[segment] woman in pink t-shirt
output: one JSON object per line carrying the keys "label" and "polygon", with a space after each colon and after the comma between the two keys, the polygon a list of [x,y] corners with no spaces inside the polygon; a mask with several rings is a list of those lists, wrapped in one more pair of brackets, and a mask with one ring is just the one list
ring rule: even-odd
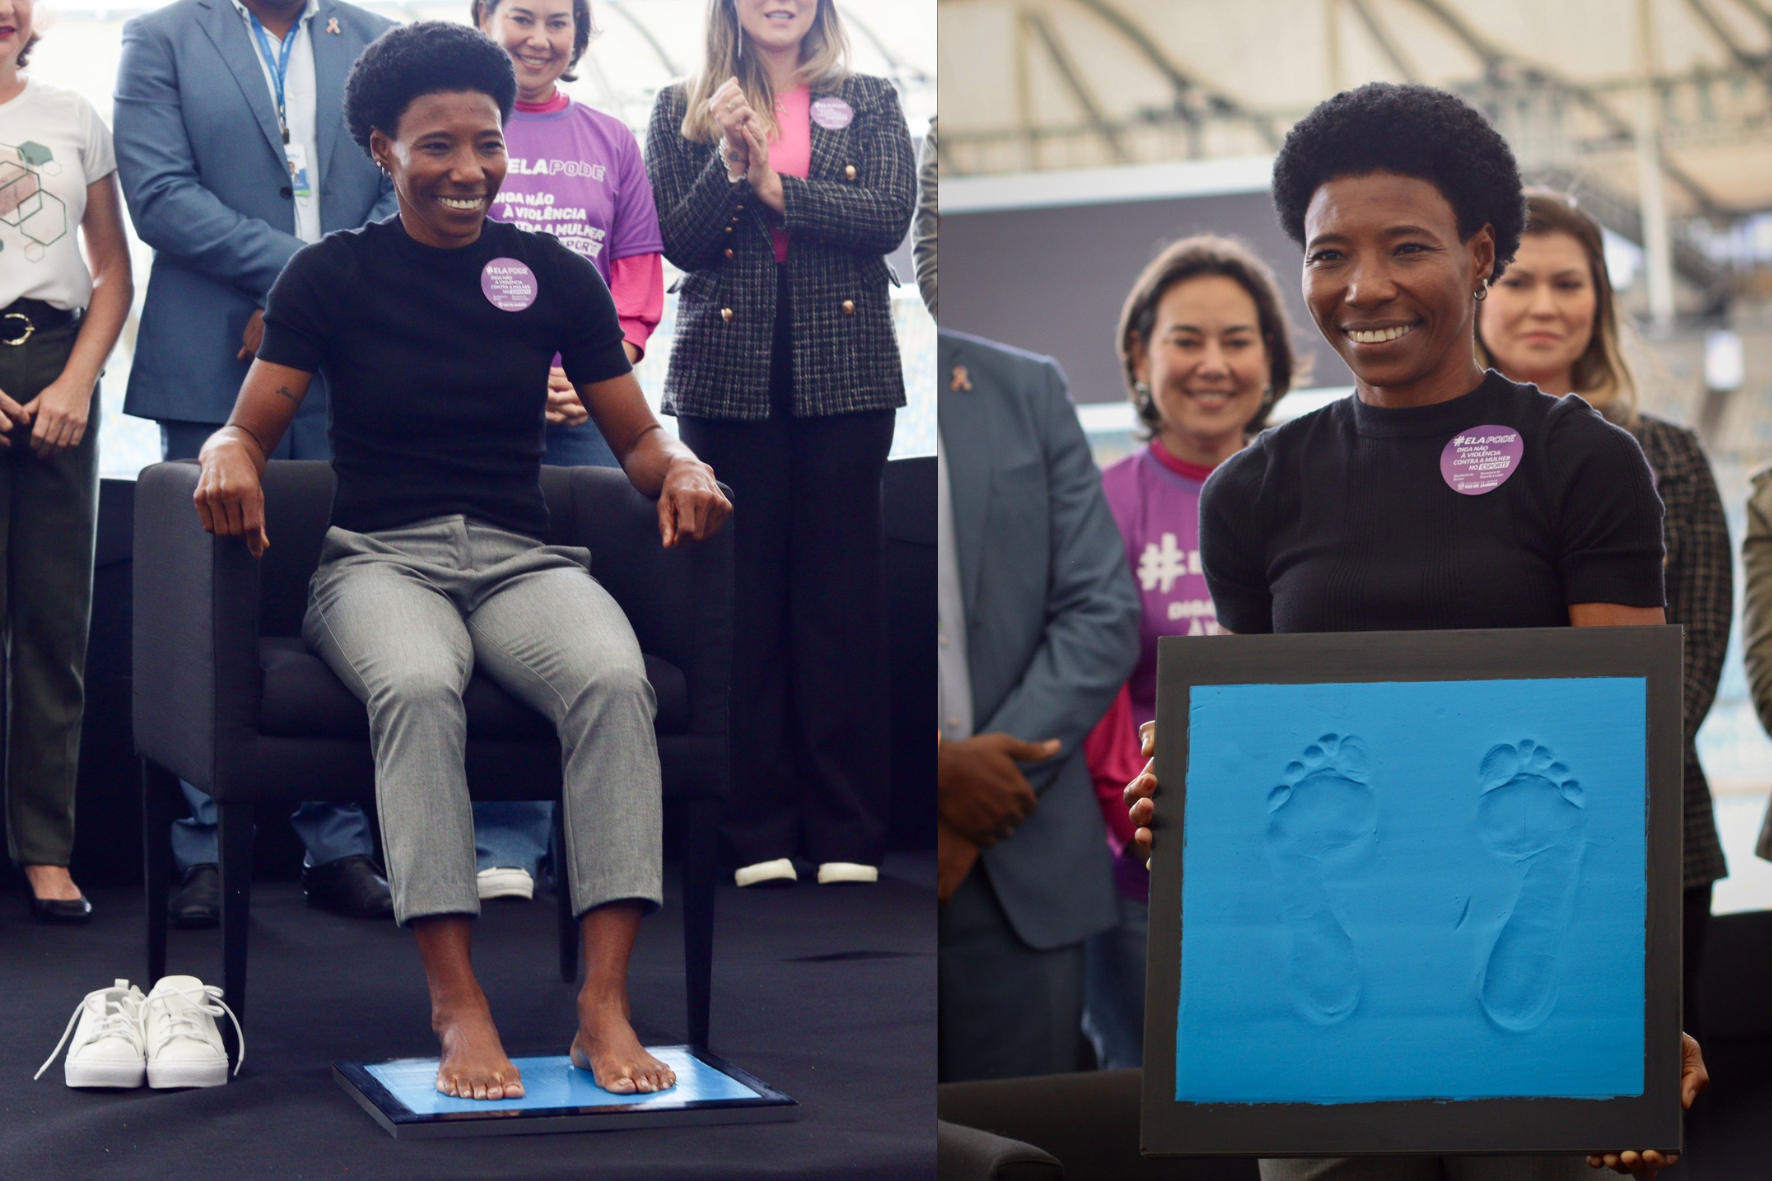
{"label": "woman in pink t-shirt", "polygon": [[1247,247],[1223,237],[1199,236],[1180,240],[1159,253],[1138,277],[1121,313],[1118,336],[1122,366],[1149,446],[1103,470],[1104,491],[1125,541],[1127,559],[1143,598],[1140,660],[1109,711],[1085,742],[1085,752],[1107,829],[1120,908],[1119,924],[1086,944],[1085,1028],[1104,1070],[1138,1066],[1142,1062],[1144,973],[1149,879],[1121,798],[1121,788],[1143,768],[1137,726],[1154,718],[1157,640],[1160,636],[1214,634],[1219,630],[1198,554],[1198,506],[1201,489],[1212,470],[1262,428],[1274,403],[1287,392],[1295,375],[1290,326],[1271,272]]}
{"label": "woman in pink t-shirt", "polygon": [[[571,99],[556,83],[575,80],[572,71],[595,33],[589,0],[472,0],[471,21],[508,52],[519,84],[515,109],[504,125],[508,172],[488,216],[549,234],[596,265],[615,302],[630,363],[638,363],[663,310],[662,243],[650,182],[634,135],[620,120]],[[479,897],[531,899],[539,864],[547,851],[554,808],[553,802],[474,803]],[[545,463],[566,466],[618,466],[613,452],[589,416],[558,363],[550,370]]]}
{"label": "woman in pink t-shirt", "polygon": [[659,93],[646,151],[668,258],[684,270],[663,408],[679,419],[681,435],[735,492],[735,631],[732,679],[732,792],[722,831],[740,886],[795,881],[794,857],[816,864],[820,883],[875,881],[886,842],[889,782],[882,479],[905,383],[893,325],[888,254],[904,242],[914,210],[916,161],[892,83],[848,72],[846,35],[834,0],[708,0],[704,59],[691,79]]}

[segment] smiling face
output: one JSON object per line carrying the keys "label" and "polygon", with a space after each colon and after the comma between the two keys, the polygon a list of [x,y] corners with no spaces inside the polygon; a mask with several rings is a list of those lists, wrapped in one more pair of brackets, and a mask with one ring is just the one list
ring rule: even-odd
{"label": "smiling face", "polygon": [[1256,302],[1240,283],[1225,275],[1207,274],[1184,279],[1168,288],[1159,300],[1148,347],[1134,335],[1130,344],[1135,377],[1148,386],[1161,419],[1157,434],[1169,453],[1189,462],[1214,465],[1242,447],[1245,427],[1259,413],[1270,377],[1270,359],[1263,339]]}
{"label": "smiling face", "polygon": [[741,27],[748,40],[760,50],[778,52],[790,49],[797,51],[817,15],[819,0],[733,0]]}
{"label": "smiling face", "polygon": [[1598,300],[1589,258],[1583,245],[1572,234],[1559,232],[1525,234],[1517,255],[1492,290],[1480,313],[1481,336],[1497,369],[1514,381],[1535,383],[1546,392],[1559,396],[1573,390],[1574,366],[1588,348],[1594,334]]}
{"label": "smiling face", "polygon": [[414,99],[400,118],[395,135],[391,138],[378,128],[371,133],[370,148],[375,160],[390,172],[399,202],[402,223],[410,237],[428,245],[449,248],[467,245],[478,239],[490,202],[500,189],[507,168],[499,107],[489,95],[476,91],[434,93]]}
{"label": "smiling face", "polygon": [[1494,235],[1487,225],[1463,242],[1452,207],[1432,182],[1383,172],[1337,178],[1319,186],[1305,214],[1304,299],[1320,331],[1355,373],[1362,399],[1377,405],[1422,405],[1468,394],[1482,380],[1473,353],[1474,295],[1494,266]]}
{"label": "smiling face", "polygon": [[33,8],[31,0],[0,0],[0,63],[11,67],[16,63],[18,56],[33,34]]}
{"label": "smiling face", "polygon": [[570,67],[576,29],[573,10],[573,0],[502,0],[482,22],[481,30],[503,47],[513,60],[521,100],[528,102],[545,102],[553,96],[556,81]]}

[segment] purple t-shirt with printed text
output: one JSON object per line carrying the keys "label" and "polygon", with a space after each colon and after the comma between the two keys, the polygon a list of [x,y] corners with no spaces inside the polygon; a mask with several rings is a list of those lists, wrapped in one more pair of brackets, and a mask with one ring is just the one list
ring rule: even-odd
{"label": "purple t-shirt with printed text", "polygon": [[1199,496],[1209,469],[1157,455],[1154,443],[1104,469],[1102,476],[1106,498],[1124,539],[1128,563],[1141,594],[1140,658],[1129,680],[1129,693],[1135,725],[1154,719],[1157,645],[1160,636],[1214,634],[1220,630],[1199,558]]}
{"label": "purple t-shirt with printed text", "polygon": [[566,246],[593,263],[608,285],[613,260],[664,251],[653,195],[638,144],[632,132],[617,119],[570,99],[563,109],[546,112],[514,111],[504,127],[508,164],[505,181],[489,215],[525,229],[551,232]]}

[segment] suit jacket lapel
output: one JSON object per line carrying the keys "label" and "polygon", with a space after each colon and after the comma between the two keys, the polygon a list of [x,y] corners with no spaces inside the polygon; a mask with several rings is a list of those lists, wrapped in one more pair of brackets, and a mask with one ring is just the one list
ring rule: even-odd
{"label": "suit jacket lapel", "polygon": [[[343,36],[326,34],[327,22],[337,15],[333,4],[323,2],[307,25],[315,64],[317,159],[314,187],[316,193],[322,192],[342,121],[342,106],[346,77],[361,46]],[[323,219],[327,206],[324,202],[321,207]]]}
{"label": "suit jacket lapel", "polygon": [[989,396],[975,389],[954,389],[954,371],[966,361],[960,347],[943,340],[938,349],[938,416],[941,446],[946,449],[955,542],[963,599],[970,624],[976,607],[991,481],[990,461],[995,452],[994,429]]}
{"label": "suit jacket lapel", "polygon": [[[846,131],[832,131],[825,128],[815,119],[810,119],[810,155],[807,179],[829,180],[838,178],[840,150]],[[827,90],[823,92],[815,91],[810,95],[810,101],[816,103],[820,98],[828,96],[843,97],[840,93]]]}
{"label": "suit jacket lapel", "polygon": [[204,11],[200,24],[213,43],[240,87],[279,165],[284,167],[285,158],[275,108],[251,34],[230,0],[204,0],[200,6]]}

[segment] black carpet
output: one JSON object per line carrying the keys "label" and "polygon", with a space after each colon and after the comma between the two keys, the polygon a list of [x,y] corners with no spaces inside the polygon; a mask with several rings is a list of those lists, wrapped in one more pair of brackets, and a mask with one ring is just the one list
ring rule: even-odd
{"label": "black carpet", "polygon": [[[30,923],[18,895],[0,895],[0,1002],[6,1012],[0,1057],[0,1177],[68,1178],[423,1178],[598,1179],[933,1178],[935,1154],[935,911],[933,854],[898,854],[876,886],[746,890],[722,886],[717,903],[712,1049],[800,1101],[799,1123],[409,1142],[391,1140],[330,1078],[330,1062],[436,1054],[423,978],[412,937],[389,922],[347,921],[306,909],[295,885],[261,882],[253,895],[246,1066],[226,1087],[185,1091],[74,1091],[63,1085],[60,1061],[36,1083],[29,1081],[83,994],[123,976],[146,986],[140,890],[93,890],[96,920],[87,928],[49,928]],[[574,1029],[574,987],[558,981],[550,899],[491,904],[476,927],[475,964],[510,1053],[564,1053]],[[672,865],[665,909],[644,924],[629,980],[634,1023],[644,1042],[669,1045],[685,1038],[680,916]],[[220,980],[219,934],[174,931],[167,970]]]}

